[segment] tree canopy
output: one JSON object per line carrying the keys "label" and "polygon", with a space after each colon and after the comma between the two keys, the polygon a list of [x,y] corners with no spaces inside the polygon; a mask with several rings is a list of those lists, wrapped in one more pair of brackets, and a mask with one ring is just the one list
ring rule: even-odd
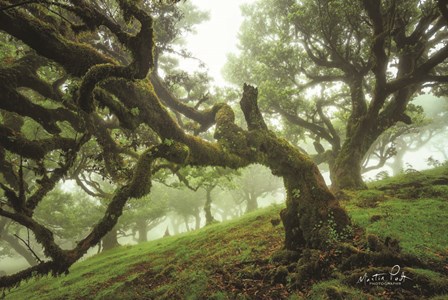
{"label": "tree canopy", "polygon": [[334,188],[357,188],[364,187],[361,176],[361,166],[367,152],[380,135],[398,123],[410,124],[414,121],[410,116],[416,109],[408,103],[419,93],[430,92],[441,95],[445,93],[448,48],[446,44],[447,20],[443,15],[444,7],[443,1],[327,1],[262,0],[246,6],[243,10],[245,20],[240,33],[241,55],[230,57],[226,69],[227,78],[235,83],[250,82],[259,86],[261,107],[264,114],[283,117],[287,137],[299,137],[305,134],[313,140],[316,153],[314,160],[318,163],[325,162],[329,164],[332,181]]}

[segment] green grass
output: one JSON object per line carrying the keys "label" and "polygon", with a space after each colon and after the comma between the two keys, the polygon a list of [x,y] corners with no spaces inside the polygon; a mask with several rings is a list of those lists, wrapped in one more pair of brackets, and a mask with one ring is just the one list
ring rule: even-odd
{"label": "green grass", "polygon": [[[6,299],[20,300],[39,299],[237,299],[377,299],[375,292],[371,295],[365,291],[345,285],[342,278],[332,278],[310,285],[306,291],[290,291],[282,284],[272,282],[273,274],[281,268],[275,258],[283,246],[283,225],[274,227],[270,221],[278,218],[282,206],[272,206],[244,216],[238,219],[214,225],[192,232],[132,246],[123,246],[87,259],[72,266],[68,275],[56,278],[46,277],[31,280],[6,293]],[[354,223],[364,228],[369,233],[384,237],[388,236],[399,239],[403,252],[416,255],[423,260],[437,261],[441,265],[448,265],[448,191],[445,185],[428,184],[448,174],[446,167],[419,173],[392,178],[371,184],[372,191],[347,192],[349,199],[342,202],[350,214]],[[448,280],[446,276],[429,270],[409,269],[410,274],[422,282],[429,282],[425,288],[436,288],[443,291]],[[407,189],[416,180],[420,183],[417,197]],[[447,293],[432,299],[447,299]]]}
{"label": "green grass", "polygon": [[442,255],[446,258],[448,247],[448,201],[441,199],[433,199],[421,198],[416,200],[406,201],[399,199],[391,199],[379,203],[375,208],[364,208],[360,209],[355,203],[348,203],[345,205],[351,216],[354,223],[365,228],[367,232],[381,236],[389,236],[400,240],[400,244],[405,252],[419,256],[423,258],[440,259]]}
{"label": "green grass", "polygon": [[372,300],[377,298],[369,294],[365,293],[361,290],[349,287],[343,284],[338,280],[334,279],[335,280],[323,281],[318,283],[312,286],[311,290],[305,299],[310,300],[331,300],[335,299],[354,300]]}
{"label": "green grass", "polygon": [[448,185],[433,183],[448,181],[448,167],[446,166],[410,174],[402,174],[398,176],[371,183],[367,191],[349,192],[350,200],[342,202],[350,214],[354,223],[366,229],[367,233],[375,234],[384,237],[389,236],[400,240],[400,244],[406,253],[413,254],[425,259],[444,260],[448,255],[448,208]]}
{"label": "green grass", "polygon": [[[275,206],[266,209],[262,209],[238,219],[210,226],[197,231],[133,246],[120,247],[100,254],[75,264],[70,270],[69,275],[56,278],[46,277],[31,280],[7,294],[6,299],[83,299],[135,299],[135,297],[161,297],[167,299],[183,298],[187,294],[192,300],[214,295],[219,298],[219,290],[214,291],[213,284],[218,284],[211,282],[212,272],[222,268],[223,270],[236,264],[245,264],[251,261],[268,259],[274,251],[281,249],[282,245],[283,231],[281,226],[273,227],[269,221],[273,218],[278,218],[280,206]],[[132,288],[126,284],[134,280]],[[265,240],[269,235],[269,241]]]}

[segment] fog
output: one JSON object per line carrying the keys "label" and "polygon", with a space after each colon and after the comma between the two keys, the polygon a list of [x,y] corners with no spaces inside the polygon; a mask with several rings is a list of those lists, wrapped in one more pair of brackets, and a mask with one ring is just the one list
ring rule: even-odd
{"label": "fog", "polygon": [[[314,1],[236,0],[222,1],[103,1],[0,1],[0,185],[0,277],[27,270],[0,283],[4,289],[38,275],[63,274],[78,261],[115,249],[194,232],[200,234],[202,229],[258,213],[260,208],[271,207],[282,213],[257,224],[277,236],[282,231],[282,241],[261,240],[260,247],[235,247],[231,252],[248,254],[236,262],[244,268],[235,280],[246,296],[248,282],[257,283],[260,289],[270,284],[277,291],[300,290],[300,296],[310,295],[312,283],[343,276],[338,271],[347,265],[351,273],[362,255],[369,257],[358,264],[369,269],[375,261],[403,258],[398,239],[355,227],[347,204],[375,215],[360,221],[371,225],[387,218],[379,202],[393,197],[383,191],[369,191],[370,183],[401,174],[419,174],[423,170],[448,165],[448,115],[447,64],[448,8],[437,1],[407,1],[406,5],[384,2]],[[234,269],[220,266],[219,280],[222,286],[233,290],[227,279]],[[348,293],[338,291],[345,281],[324,289],[327,297],[341,298]],[[161,275],[180,273],[187,269],[165,261]],[[192,275],[191,289],[204,283],[209,270]],[[267,255],[248,259],[263,247]],[[153,270],[144,274],[160,279]],[[433,194],[447,193],[442,187]]]}

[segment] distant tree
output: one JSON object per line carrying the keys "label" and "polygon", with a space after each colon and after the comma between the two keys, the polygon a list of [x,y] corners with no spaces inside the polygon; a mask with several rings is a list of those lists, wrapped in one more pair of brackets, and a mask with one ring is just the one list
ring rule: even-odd
{"label": "distant tree", "polygon": [[[25,259],[30,266],[35,266],[38,262],[37,257],[33,255],[29,248],[36,244],[32,242],[35,242],[28,239],[28,231],[26,236],[22,234],[23,228],[14,225],[11,221],[6,218],[0,218],[0,259],[7,257],[21,256]],[[24,239],[20,237],[20,236],[26,237]]]}
{"label": "distant tree", "polygon": [[205,191],[205,201],[203,210],[205,214],[205,224],[209,225],[216,222],[212,214],[212,192],[217,189],[231,189],[235,188],[233,181],[234,176],[239,174],[233,170],[219,167],[206,167],[204,168],[184,168],[179,176],[181,176],[181,182],[189,189],[195,192],[198,191]]}
{"label": "distant tree", "polygon": [[275,194],[282,186],[281,179],[272,175],[268,169],[260,165],[253,165],[241,171],[241,175],[235,178],[236,184],[236,188],[234,191],[235,196],[242,202],[246,202],[246,213],[256,210],[258,207],[258,199],[269,194]]}
{"label": "distant tree", "polygon": [[[440,137],[443,141],[443,135],[446,134],[446,128],[448,124],[447,115],[447,106],[444,106],[443,99],[439,98],[440,103],[432,106],[424,114],[421,107],[415,107],[413,118],[414,122],[410,125],[402,124],[398,124],[383,133],[383,134],[373,145],[367,156],[372,156],[376,157],[377,164],[368,166],[368,157],[365,161],[363,168],[364,172],[379,168],[385,166],[392,168],[393,174],[396,175],[403,171],[404,165],[404,156],[420,150],[424,147],[435,144],[441,144],[436,140]],[[447,146],[442,143],[442,147]]]}
{"label": "distant tree", "polygon": [[[205,194],[203,191],[199,191],[195,192],[187,188],[182,188],[180,189],[171,189],[168,193],[168,204],[171,209],[183,220],[185,227],[187,231],[196,230],[200,228],[201,222],[201,209],[203,208],[205,200]],[[190,220],[192,217],[194,220],[194,227],[190,229]]]}
{"label": "distant tree", "polygon": [[102,214],[100,203],[94,199],[87,196],[79,190],[68,193],[56,188],[47,194],[35,211],[34,215],[36,219],[50,229],[58,240],[59,244],[64,245],[64,248],[70,248],[74,246],[78,240],[82,239],[91,229]]}
{"label": "distant tree", "polygon": [[380,0],[350,1],[346,0],[328,1],[263,0],[244,7],[243,13],[245,17],[240,36],[241,55],[230,57],[227,67],[227,78],[237,84],[247,82],[259,85],[262,111],[273,116],[280,115],[284,120],[288,136],[303,137],[306,133],[313,141],[317,153],[315,163],[328,162],[334,188],[365,188],[361,175],[363,158],[381,134],[399,122],[410,124],[412,120],[407,113],[408,103],[426,87],[443,94],[443,87],[447,80],[446,74],[448,51],[446,43],[447,22],[440,12],[445,7],[436,1],[384,1]]}
{"label": "distant tree", "polygon": [[[401,155],[401,152],[406,151],[403,147],[407,147],[400,142],[405,136],[417,134],[427,126],[430,121],[430,119],[426,117],[422,107],[411,104],[408,105],[408,113],[412,120],[412,124],[407,124],[400,122],[383,132],[375,142],[371,146],[364,158],[361,172],[364,173],[381,168],[387,164],[390,164],[392,160],[396,161],[397,155]],[[373,161],[376,164],[372,164]]]}
{"label": "distant tree", "polygon": [[[67,248],[73,247],[77,241],[85,235],[101,215],[101,211],[99,204],[84,194],[79,192],[66,193],[59,188],[56,188],[48,194],[35,211],[34,217],[52,231],[57,241],[62,247]],[[13,250],[18,254],[26,259],[29,264],[33,266],[38,262],[43,262],[40,257],[42,253],[40,245],[36,242],[33,235],[31,235],[29,230],[21,226],[15,225],[3,217],[0,223],[2,240],[8,244],[6,246]]]}
{"label": "distant tree", "polygon": [[245,209],[244,204],[239,197],[237,197],[232,191],[228,191],[219,189],[215,193],[214,202],[213,200],[214,208],[214,215],[219,216],[222,221],[225,221],[243,215]]}
{"label": "distant tree", "polygon": [[131,199],[127,204],[124,210],[123,216],[119,222],[119,226],[120,230],[125,232],[130,230],[134,237],[138,234],[137,240],[139,243],[148,241],[148,232],[165,220],[168,210],[167,200],[156,193],[152,193],[151,197],[147,196],[139,200]]}

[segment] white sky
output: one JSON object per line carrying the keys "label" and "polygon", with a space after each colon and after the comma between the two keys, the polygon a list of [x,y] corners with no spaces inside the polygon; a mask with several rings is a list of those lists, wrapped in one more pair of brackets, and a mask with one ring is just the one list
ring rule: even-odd
{"label": "white sky", "polygon": [[[207,66],[209,70],[209,75],[215,79],[215,85],[223,85],[224,81],[221,75],[221,70],[226,62],[228,53],[236,53],[237,35],[242,19],[240,8],[241,4],[253,2],[255,0],[191,0],[191,2],[201,10],[208,11],[210,15],[210,19],[196,27],[197,34],[187,37],[187,49],[192,52],[193,56],[203,61]],[[188,62],[189,68],[193,67],[194,62]]]}

